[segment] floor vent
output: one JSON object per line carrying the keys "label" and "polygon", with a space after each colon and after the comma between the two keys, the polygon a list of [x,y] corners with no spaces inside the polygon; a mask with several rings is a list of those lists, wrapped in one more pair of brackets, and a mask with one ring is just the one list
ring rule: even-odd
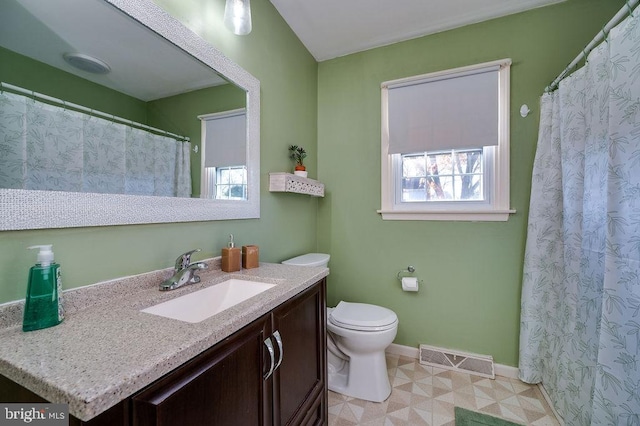
{"label": "floor vent", "polygon": [[420,345],[419,349],[420,363],[423,364],[451,370],[463,372],[493,379],[495,378],[493,359],[492,356],[467,353],[425,345]]}

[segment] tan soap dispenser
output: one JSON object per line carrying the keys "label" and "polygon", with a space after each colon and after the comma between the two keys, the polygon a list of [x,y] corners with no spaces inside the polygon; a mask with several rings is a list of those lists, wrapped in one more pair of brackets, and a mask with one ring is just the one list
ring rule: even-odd
{"label": "tan soap dispenser", "polygon": [[236,248],[234,243],[233,234],[229,234],[229,239],[230,237],[227,247],[222,248],[222,252],[221,267],[222,271],[227,272],[233,272],[240,271],[241,267],[241,252],[240,248]]}

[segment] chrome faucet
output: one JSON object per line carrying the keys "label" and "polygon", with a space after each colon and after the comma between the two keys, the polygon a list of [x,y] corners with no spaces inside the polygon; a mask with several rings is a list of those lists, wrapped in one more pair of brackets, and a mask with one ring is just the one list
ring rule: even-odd
{"label": "chrome faucet", "polygon": [[180,255],[176,260],[173,276],[160,284],[159,289],[162,291],[173,290],[187,284],[200,282],[201,278],[196,273],[196,271],[207,268],[206,264],[202,262],[191,263],[191,255],[202,250],[200,249],[196,249]]}

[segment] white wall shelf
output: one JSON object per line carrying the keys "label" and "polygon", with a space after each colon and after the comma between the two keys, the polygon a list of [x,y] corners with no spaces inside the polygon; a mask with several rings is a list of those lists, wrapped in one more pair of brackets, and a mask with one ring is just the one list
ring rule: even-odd
{"label": "white wall shelf", "polygon": [[324,197],[324,184],[318,181],[288,173],[280,172],[269,173],[269,192],[287,192],[304,194],[319,197]]}

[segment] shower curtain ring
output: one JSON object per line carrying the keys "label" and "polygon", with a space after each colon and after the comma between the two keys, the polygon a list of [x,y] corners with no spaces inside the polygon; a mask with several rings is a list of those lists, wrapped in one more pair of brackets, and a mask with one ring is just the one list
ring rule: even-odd
{"label": "shower curtain ring", "polygon": [[609,42],[608,41],[609,32],[607,31],[606,30],[606,23],[604,26],[603,24],[602,31],[604,39],[605,42]]}
{"label": "shower curtain ring", "polygon": [[633,17],[633,9],[630,4],[630,0],[625,0],[626,4],[626,5],[628,9],[629,16]]}

